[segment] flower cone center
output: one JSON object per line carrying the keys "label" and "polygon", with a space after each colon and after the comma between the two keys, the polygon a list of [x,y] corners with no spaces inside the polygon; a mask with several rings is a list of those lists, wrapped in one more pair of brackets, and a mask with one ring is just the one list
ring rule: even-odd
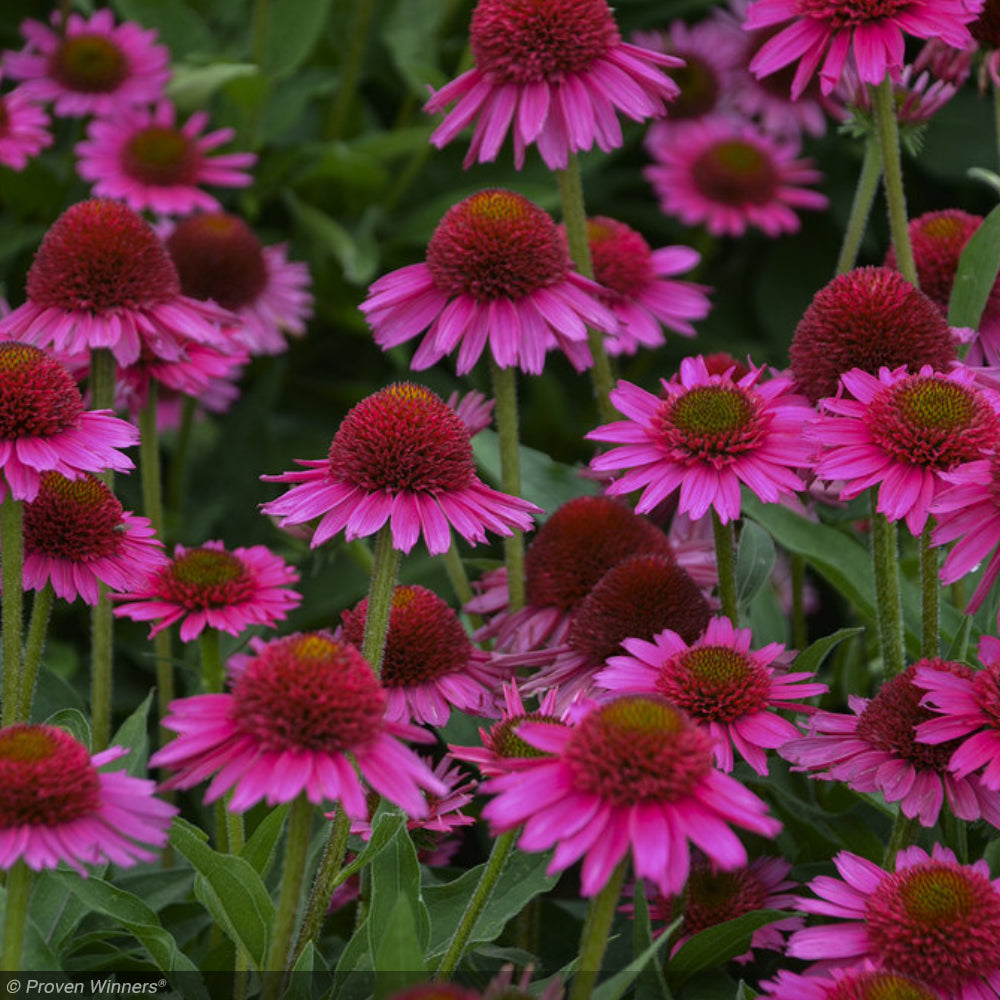
{"label": "flower cone center", "polygon": [[665,446],[680,452],[682,457],[689,457],[718,464],[727,464],[742,453],[758,446],[771,419],[760,413],[758,404],[740,387],[729,385],[706,385],[693,387],[681,394],[663,399],[659,414],[659,429]]}
{"label": "flower cone center", "polygon": [[111,93],[128,77],[129,67],[124,54],[114,42],[103,34],[82,33],[65,39],[54,52],[49,63],[49,74],[67,89],[87,93]]}
{"label": "flower cone center", "polygon": [[655,278],[650,247],[643,237],[629,226],[604,216],[588,220],[588,234],[595,280],[617,296],[632,298],[639,293]]}
{"label": "flower cone center", "polygon": [[517,728],[525,722],[540,722],[563,725],[560,719],[538,712],[531,712],[502,720],[491,727],[483,744],[499,758],[536,758],[552,756],[548,753],[530,744],[517,734]]}
{"label": "flower cone center", "polygon": [[850,974],[837,982],[836,986],[825,995],[825,1000],[938,1000],[939,995],[909,977],[898,973],[881,970],[874,970]]}
{"label": "flower cone center", "polygon": [[682,67],[671,67],[666,72],[680,88],[680,93],[670,106],[669,116],[671,120],[699,118],[709,113],[717,105],[721,91],[721,82],[718,75],[709,62],[694,52],[677,50],[670,53],[683,59],[686,64]]}
{"label": "flower cone center", "polygon": [[692,868],[685,891],[684,930],[686,934],[695,934],[702,930],[765,907],[767,899],[766,889],[758,877],[746,867],[726,872],[714,872],[708,864],[699,864]]}
{"label": "flower cone center", "polygon": [[129,141],[123,152],[123,168],[126,174],[135,180],[154,185],[187,185],[195,183],[202,158],[197,146],[177,128],[165,126],[151,126],[140,131]]}
{"label": "flower cone center", "polygon": [[52,436],[76,425],[84,409],[81,397],[75,382],[66,368],[39,348],[24,344],[8,342],[0,344],[0,439]]}
{"label": "flower cone center", "polygon": [[977,19],[968,25],[970,32],[975,40],[981,44],[993,48],[1000,47],[1000,2],[996,0],[986,0],[985,6]]}
{"label": "flower cone center", "polygon": [[24,506],[24,536],[26,550],[40,552],[52,557],[81,562],[113,555],[119,551],[123,536],[121,529],[123,510],[121,503],[101,480],[89,473],[76,480],[70,480],[55,472],[42,473],[40,488],[35,500]]}
{"label": "flower cone center", "polygon": [[855,26],[867,22],[890,18],[911,5],[912,0],[798,0],[802,14],[828,21],[836,28]]}
{"label": "flower cone center", "polygon": [[974,696],[978,706],[988,717],[993,728],[1000,730],[1000,664],[994,664],[974,674],[973,683]]}
{"label": "flower cone center", "polygon": [[730,722],[745,715],[761,711],[767,706],[770,684],[769,674],[748,655],[730,647],[721,646],[699,646],[677,655],[663,665],[656,681],[657,690],[669,700],[683,709],[696,720]]}
{"label": "flower cone center", "polygon": [[248,600],[255,591],[255,580],[245,564],[236,556],[223,550],[204,548],[194,548],[177,557],[162,572],[161,576],[165,598],[192,610],[231,606]]}
{"label": "flower cone center", "polygon": [[778,173],[768,153],[752,143],[738,139],[730,139],[715,144],[704,151],[695,161],[691,170],[691,176],[696,187],[705,197],[722,204],[736,206],[751,204],[760,205],[767,204],[775,198],[779,182]]}

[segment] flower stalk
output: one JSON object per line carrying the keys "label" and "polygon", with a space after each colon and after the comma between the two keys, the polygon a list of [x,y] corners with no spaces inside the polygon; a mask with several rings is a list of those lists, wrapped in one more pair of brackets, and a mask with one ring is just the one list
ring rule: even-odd
{"label": "flower stalk", "polygon": [[[521,497],[521,478],[519,440],[519,421],[517,395],[516,371],[513,367],[503,368],[493,361],[491,365],[499,442],[502,490],[509,495]],[[504,539],[505,562],[507,571],[509,606],[512,613],[522,608],[525,602],[525,557],[524,534],[515,528],[511,535]]]}

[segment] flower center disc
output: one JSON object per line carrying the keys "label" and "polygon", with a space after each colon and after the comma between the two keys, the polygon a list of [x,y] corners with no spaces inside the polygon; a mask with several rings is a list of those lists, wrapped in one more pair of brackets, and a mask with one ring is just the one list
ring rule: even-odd
{"label": "flower center disc", "polygon": [[26,550],[41,552],[49,556],[80,562],[113,555],[119,551],[123,535],[118,529],[122,521],[123,508],[121,503],[101,480],[89,473],[76,480],[70,480],[55,472],[42,473],[39,492],[35,500],[24,506],[24,535]]}
{"label": "flower center disc", "polygon": [[585,72],[611,48],[620,42],[620,36],[612,14],[605,0],[480,0],[472,16],[470,27],[470,42],[477,68],[500,81],[524,84],[538,82],[561,83],[567,75]]}
{"label": "flower center disc", "polygon": [[196,183],[202,157],[195,144],[178,129],[164,126],[152,126],[138,132],[128,143],[123,152],[122,166],[127,176],[142,182],[155,185],[190,185]]}
{"label": "flower center disc", "polygon": [[39,348],[26,344],[8,342],[0,344],[0,438],[9,440],[25,437],[50,437],[76,424],[84,409],[81,396],[74,380],[66,368]]}
{"label": "flower center disc", "polygon": [[49,62],[48,70],[51,77],[70,90],[87,93],[111,93],[128,77],[129,65],[123,53],[114,42],[104,35],[83,33],[65,39],[53,54]]}
{"label": "flower center disc", "polygon": [[708,864],[699,864],[692,867],[685,890],[684,933],[695,934],[702,930],[765,907],[767,894],[759,878],[746,867],[732,871],[714,872]]}
{"label": "flower center disc", "polygon": [[140,215],[121,203],[101,198],[72,205],[50,228],[37,252],[27,278],[28,298],[39,306],[101,314],[119,309],[134,310],[175,297],[180,291],[176,271],[163,244]]}
{"label": "flower center disc", "polygon": [[891,18],[911,4],[912,0],[799,0],[800,9],[802,14],[828,21],[835,28],[851,27],[868,22]]}
{"label": "flower center disc", "polygon": [[579,497],[568,502],[555,511],[538,531],[525,556],[526,596],[529,604],[540,607],[556,607],[564,611],[574,610],[610,568],[629,556],[650,553],[672,559],[672,550],[664,533],[621,503],[606,497]]}
{"label": "flower center disc", "polygon": [[349,411],[333,439],[329,454],[329,468],[332,476],[371,490],[407,491],[436,493],[463,490],[474,480],[474,461],[468,430],[455,412],[430,390],[412,383],[396,383],[368,397]]}
{"label": "flower center disc", "polygon": [[728,646],[700,646],[678,654],[663,665],[656,681],[658,691],[698,721],[730,722],[745,715],[761,711],[767,706],[770,682],[768,673],[749,656]]}
{"label": "flower center disc", "polygon": [[973,979],[994,973],[1000,962],[1000,898],[986,877],[971,869],[934,859],[905,869],[886,878],[867,902],[866,929],[876,961],[889,968],[913,976],[930,985],[950,991]]}
{"label": "flower center disc", "polygon": [[249,600],[256,590],[256,582],[244,563],[236,556],[223,550],[204,548],[194,548],[177,557],[161,573],[164,597],[191,610],[231,606]]}
{"label": "flower center disc", "polygon": [[737,386],[706,385],[694,387],[679,395],[667,397],[661,404],[658,423],[663,442],[668,448],[677,450],[685,457],[720,465],[727,464],[744,452],[757,447],[771,418],[758,412],[759,407],[746,391]]}
{"label": "flower center disc", "polygon": [[588,220],[588,234],[595,280],[617,296],[633,298],[654,279],[651,251],[649,245],[641,235],[630,227],[613,219],[601,217]]}
{"label": "flower center disc", "polygon": [[[421,586],[400,586],[394,592],[380,678],[384,686],[415,686],[464,670],[474,648],[455,612],[437,595]],[[363,640],[368,603],[366,598],[353,609],[342,614],[344,639],[360,649]]]}
{"label": "flower center disc", "polygon": [[94,812],[99,807],[100,791],[99,778],[85,747],[67,733],[53,726],[17,724],[0,731],[0,828],[8,829],[24,825],[50,827],[69,822]]}
{"label": "flower center disc", "polygon": [[364,747],[381,732],[385,708],[385,694],[372,670],[356,648],[320,633],[301,633],[270,642],[239,676],[234,687],[233,720],[240,731],[260,741],[266,750],[277,752],[290,750],[338,753]]}
{"label": "flower center disc", "polygon": [[630,805],[644,801],[671,802],[686,797],[711,770],[711,740],[707,733],[693,725],[678,709],[661,699],[644,696],[627,696],[601,706],[587,715],[574,730],[565,752],[565,758],[572,773],[574,785],[581,791],[595,794],[617,805]]}
{"label": "flower center disc", "polygon": [[986,0],[985,6],[977,19],[967,26],[975,40],[981,44],[993,48],[1000,47],[1000,2],[996,0]]}
{"label": "flower center disc", "polygon": [[691,177],[696,187],[706,198],[722,204],[735,206],[767,204],[774,200],[780,178],[767,152],[753,144],[736,138],[717,143],[704,151],[691,166]]}
{"label": "flower center disc", "polygon": [[521,195],[505,190],[490,189],[478,192],[449,209],[433,233],[426,250],[426,261],[436,285],[449,296],[467,294],[480,301],[503,299],[517,300],[564,278],[569,268],[566,248],[556,224],[546,212]]}
{"label": "flower center disc", "polygon": [[236,310],[254,302],[267,285],[268,275],[260,241],[244,221],[235,216],[220,212],[202,214],[181,221],[166,240],[166,246],[177,269],[183,294],[199,300],[211,299],[227,309]]}
{"label": "flower center disc", "polygon": [[517,728],[525,722],[541,722],[563,725],[562,721],[556,717],[543,714],[539,712],[530,712],[502,720],[491,727],[484,741],[484,746],[498,757],[505,758],[530,759],[553,756],[530,744],[517,734]]}
{"label": "flower center disc", "polygon": [[680,88],[680,94],[670,105],[670,120],[700,118],[714,109],[718,102],[721,90],[721,85],[718,75],[710,64],[696,53],[680,50],[674,50],[669,53],[683,59],[686,64],[682,67],[670,67],[666,72]]}
{"label": "flower center disc", "polygon": [[1000,664],[993,664],[981,670],[975,672],[973,682],[974,697],[978,706],[989,718],[993,727],[1000,730]]}
{"label": "flower center disc", "polygon": [[939,1000],[939,995],[907,976],[882,970],[854,972],[837,981],[836,985],[824,995],[824,1000]]}

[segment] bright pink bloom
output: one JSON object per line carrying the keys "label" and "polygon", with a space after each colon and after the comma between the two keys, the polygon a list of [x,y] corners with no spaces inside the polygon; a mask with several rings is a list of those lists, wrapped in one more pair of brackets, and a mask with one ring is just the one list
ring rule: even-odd
{"label": "bright pink bloom", "polygon": [[893,75],[903,66],[905,37],[938,38],[956,48],[965,48],[972,40],[967,25],[976,18],[984,0],[851,0],[848,5],[841,0],[759,0],[748,7],[746,25],[747,30],[787,25],[759,50],[750,67],[757,76],[764,76],[800,59],[792,84],[791,97],[798,97],[819,67],[821,88],[824,94],[830,94],[840,80],[847,60],[852,58],[863,83],[879,85],[888,74]]}
{"label": "bright pink bloom", "polygon": [[197,638],[205,628],[213,628],[237,636],[252,626],[273,627],[301,602],[301,595],[290,588],[299,578],[297,571],[263,545],[226,550],[221,541],[209,541],[193,549],[177,544],[172,560],[160,568],[130,593],[127,601],[116,606],[115,615],[138,621],[153,621],[151,636],[180,621],[180,640],[187,643]]}
{"label": "bright pink bloom", "polygon": [[588,233],[595,280],[604,288],[600,297],[613,313],[618,323],[616,332],[604,339],[606,348],[611,355],[634,354],[642,347],[656,347],[665,343],[662,326],[689,337],[697,333],[690,321],[703,319],[712,308],[707,296],[711,287],[684,281],[672,280],[673,276],[687,272],[700,263],[700,253],[686,246],[666,246],[653,251],[638,232],[625,224],[605,216],[588,219]]}
{"label": "bright pink bloom", "polygon": [[170,824],[178,808],[154,797],[154,782],[129,776],[124,770],[101,771],[97,769],[120,758],[129,751],[116,746],[91,756],[85,747],[65,731],[53,726],[19,724],[0,730],[0,869],[9,870],[19,859],[36,872],[66,862],[86,878],[86,865],[113,864],[124,867],[157,859],[147,847],[162,848],[167,843]]}
{"label": "bright pink bloom", "polygon": [[7,51],[3,55],[3,68],[12,78],[24,81],[24,93],[37,101],[54,103],[55,114],[64,116],[115,115],[128,107],[153,102],[160,98],[169,76],[169,51],[165,46],[156,44],[156,33],[130,21],[116,26],[111,9],[100,9],[88,19],[71,12],[63,25],[59,10],[51,14],[52,29],[39,21],[25,19],[20,29],[28,44],[22,52]]}
{"label": "bright pink bloom", "polygon": [[0,471],[0,499],[10,487],[14,499],[33,501],[39,490],[42,474],[51,470],[72,480],[86,472],[127,471],[134,467],[132,461],[118,450],[138,444],[138,431],[134,426],[114,417],[110,411],[86,411],[77,385],[69,371],[39,348],[25,344],[0,342]]}
{"label": "bright pink bloom", "polygon": [[936,745],[946,744],[951,753],[947,768],[959,780],[981,770],[981,785],[993,792],[1000,791],[1000,640],[985,635],[980,642],[979,655],[985,668],[971,673],[945,673],[920,667],[912,680],[915,686],[926,692],[920,704],[936,713],[916,727],[916,738],[921,743]]}
{"label": "bright pink bloom", "polygon": [[1000,828],[1000,802],[974,777],[960,777],[951,773],[947,766],[955,745],[932,747],[917,741],[916,727],[932,717],[931,711],[920,706],[921,690],[913,683],[917,669],[943,677],[969,676],[969,668],[960,663],[940,660],[921,660],[884,684],[874,698],[848,697],[852,715],[821,711],[810,717],[809,735],[785,743],[778,751],[782,757],[823,779],[844,781],[850,788],[863,793],[881,793],[887,802],[899,802],[902,813],[927,827],[935,825],[946,797],[954,815],[969,821],[981,818]]}
{"label": "bright pink bloom", "polygon": [[1000,880],[991,881],[987,861],[961,866],[950,850],[935,843],[931,857],[919,847],[909,847],[899,852],[893,874],[864,858],[842,850],[833,860],[843,880],[819,875],[809,886],[820,900],[801,899],[801,910],[848,921],[840,924],[828,923],[796,932],[789,941],[788,956],[810,960],[836,960],[842,965],[867,959],[879,967],[914,978],[940,992],[942,1000],[984,1000],[1000,990]]}
{"label": "bright pink bloom", "polygon": [[760,983],[767,1000],[878,1000],[897,998],[904,1000],[943,1000],[940,993],[907,975],[878,968],[866,960],[861,965],[845,969],[828,969],[822,972],[811,969],[805,976],[780,969],[775,979]]}
{"label": "bright pink bloom", "polygon": [[139,214],[119,202],[97,199],[71,205],[51,226],[38,249],[27,278],[27,301],[0,321],[0,335],[75,356],[97,348],[108,348],[121,366],[135,363],[144,351],[172,361],[182,356],[184,345],[193,341],[225,347],[223,328],[234,325],[233,315],[217,307],[182,296],[176,270],[160,240]]}
{"label": "bright pink bloom", "polygon": [[541,373],[547,350],[558,346],[579,371],[593,363],[587,344],[587,325],[612,334],[617,324],[613,314],[599,301],[600,287],[575,271],[558,228],[549,215],[522,195],[504,190],[490,189],[479,192],[452,206],[438,225],[428,244],[425,262],[401,268],[375,281],[360,308],[372,328],[376,342],[384,351],[427,331],[410,364],[414,371],[429,368],[458,347],[457,374],[469,373],[486,348],[500,368],[516,367],[533,374]]}
{"label": "bright pink bloom", "polygon": [[391,525],[393,548],[408,553],[422,535],[431,554],[442,554],[451,546],[451,527],[472,544],[485,541],[487,529],[501,535],[531,528],[535,504],[491,490],[476,477],[469,433],[459,416],[430,390],[412,383],[395,383],[360,402],[346,415],[333,440],[327,460],[298,460],[308,471],[261,477],[266,481],[298,483],[281,497],[263,505],[262,512],[280,517],[282,527],[320,519],[310,541],[313,548],[344,530],[348,541],[376,533],[387,522]]}
{"label": "bright pink bloom", "polygon": [[[925,125],[952,99],[959,89],[958,83],[936,77],[928,69],[918,73],[913,64],[907,63],[892,84],[897,120],[904,142],[908,142],[913,130]],[[838,92],[847,106],[843,117],[850,117],[851,112],[862,117],[862,127],[865,131],[876,128],[870,88],[860,80],[853,64],[848,64],[845,68]]]}
{"label": "bright pink bloom", "polygon": [[595,429],[586,438],[620,445],[593,458],[591,468],[600,471],[625,468],[626,472],[606,489],[611,496],[643,490],[635,511],[647,513],[679,486],[679,511],[698,519],[712,507],[724,524],[740,516],[740,484],[744,484],[765,503],[777,502],[783,494],[804,490],[802,481],[793,469],[809,465],[810,451],[801,433],[803,423],[813,412],[801,397],[791,394],[791,378],[781,375],[762,381],[767,369],[755,368],[738,380],[731,371],[710,375],[701,356],[684,358],[678,381],[661,380],[662,392],[659,397],[622,380],[611,393],[611,402],[628,419]]}
{"label": "bright pink bloom", "polygon": [[204,797],[208,804],[233,789],[229,809],[241,813],[263,799],[270,805],[287,802],[304,793],[312,803],[338,802],[352,820],[368,817],[366,795],[361,779],[412,817],[427,816],[428,807],[420,788],[442,796],[449,790],[398,738],[425,739],[424,730],[385,720],[386,695],[378,679],[357,649],[322,632],[298,633],[271,641],[231,675],[231,693],[201,695],[174,701],[163,725],[179,735],[151,757],[150,765],[176,771],[163,787],[187,789],[216,774]]}
{"label": "bright pink bloom", "polygon": [[149,519],[123,510],[122,504],[102,481],[88,473],[73,481],[53,472],[42,473],[39,493],[24,508],[24,556],[23,577],[25,589],[39,590],[50,582],[56,595],[66,601],[82,600],[91,606],[98,603],[101,583],[118,594],[135,590],[167,560]]}
{"label": "bright pink bloom", "polygon": [[23,170],[28,161],[53,142],[53,137],[49,129],[49,117],[42,107],[27,95],[22,87],[0,96],[0,164],[18,171]]}
{"label": "bright pink bloom", "polygon": [[796,210],[824,210],[829,202],[825,195],[810,188],[823,178],[808,159],[801,159],[798,139],[769,136],[751,123],[722,114],[676,127],[663,142],[654,136],[646,148],[655,163],[644,170],[665,215],[678,217],[687,226],[703,225],[712,236],[742,236],[749,226],[756,227],[771,237],[799,231],[800,223]]}
{"label": "bright pink bloom", "polygon": [[617,110],[636,121],[661,116],[678,92],[678,86],[661,69],[682,66],[681,60],[623,42],[606,0],[479,0],[470,23],[470,42],[476,65],[436,92],[423,108],[429,112],[443,111],[452,101],[457,103],[431,137],[432,144],[441,149],[476,119],[476,125],[463,166],[494,161],[509,130],[513,129],[515,168],[523,167],[525,148],[534,142],[549,169],[565,169],[570,155],[595,145],[607,153],[623,144]]}
{"label": "bright pink bloom", "polygon": [[471,438],[489,427],[492,423],[496,400],[487,398],[484,394],[474,390],[461,394],[456,390],[449,395],[446,404],[453,409],[465,425]]}
{"label": "bright pink bloom", "polygon": [[215,149],[231,140],[236,132],[230,127],[204,133],[210,117],[203,111],[194,112],[180,127],[176,123],[176,112],[172,103],[162,99],[152,109],[134,108],[119,111],[112,117],[94,119],[88,126],[86,139],[76,144],[77,170],[81,178],[92,183],[94,196],[121,199],[137,211],[149,210],[164,215],[187,215],[197,210],[214,211],[220,208],[219,200],[201,189],[201,185],[228,187],[247,187],[254,180],[248,171],[256,162],[256,154],[248,152],[211,155]]}
{"label": "bright pink bloom", "polygon": [[828,692],[827,684],[808,682],[815,674],[780,672],[773,666],[785,649],[777,642],[751,652],[752,631],[736,628],[727,617],[713,618],[704,633],[691,645],[670,629],[657,634],[652,640],[626,639],[622,644],[630,655],[609,657],[606,667],[594,678],[599,687],[621,693],[657,693],[685,711],[693,721],[706,727],[712,736],[715,765],[725,773],[731,772],[734,765],[733,746],[758,774],[768,774],[766,750],[777,748],[800,735],[798,729],[776,711],[814,711],[799,700]]}
{"label": "bright pink bloom", "polygon": [[630,852],[636,876],[651,880],[664,894],[677,894],[689,877],[689,840],[723,871],[747,864],[746,850],[730,828],[731,823],[770,838],[780,830],[782,824],[766,815],[766,804],[733,779],[712,769],[711,737],[667,701],[652,696],[626,696],[602,705],[584,700],[576,707],[573,727],[528,721],[518,727],[517,736],[549,755],[487,781],[482,790],[495,796],[482,811],[495,833],[523,827],[518,845],[529,852],[556,848],[548,872],[559,872],[582,857],[581,894],[592,897],[606,884],[617,864]]}
{"label": "bright pink bloom", "polygon": [[878,487],[877,510],[891,521],[905,520],[910,533],[918,537],[923,530],[935,499],[947,485],[941,474],[983,457],[1000,442],[1000,395],[976,386],[972,371],[959,367],[944,375],[925,364],[917,374],[909,374],[905,366],[894,369],[881,368],[877,378],[857,368],[841,376],[841,386],[848,393],[820,401],[821,415],[808,425],[806,434],[820,446],[813,470],[819,479],[845,481],[839,495],[842,500],[853,499],[871,487]]}

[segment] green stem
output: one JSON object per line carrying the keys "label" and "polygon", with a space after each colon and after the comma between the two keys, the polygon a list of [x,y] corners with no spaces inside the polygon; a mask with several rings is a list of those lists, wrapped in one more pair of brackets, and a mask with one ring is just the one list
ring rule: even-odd
{"label": "green stem", "polygon": [[185,396],[182,405],[181,420],[170,461],[168,499],[169,509],[179,518],[183,510],[187,473],[187,464],[197,402],[194,397]]}
{"label": "green stem", "polygon": [[[159,717],[162,721],[169,712],[169,705],[174,699],[174,679],[172,637],[169,629],[164,629],[153,637],[154,658],[156,667],[157,689],[157,702]],[[160,746],[173,738],[174,733],[161,727],[160,732]]]}
{"label": "green stem", "polygon": [[800,650],[805,649],[808,643],[808,630],[805,609],[805,562],[802,556],[794,553],[790,556],[791,570],[792,610],[792,643],[794,648]]}
{"label": "green stem", "polygon": [[23,860],[18,860],[7,873],[5,910],[2,953],[0,960],[0,972],[25,972],[21,965],[23,945],[27,923],[33,873]]}
{"label": "green stem", "polygon": [[879,86],[871,88],[872,99],[880,148],[885,191],[892,243],[895,250],[898,271],[915,287],[920,287],[909,234],[894,93],[892,82],[888,73]]}
{"label": "green stem", "polygon": [[160,461],[160,447],[157,423],[157,387],[155,381],[150,380],[147,402],[139,414],[140,442],[140,471],[144,510],[159,538],[165,542]]}
{"label": "green stem", "polygon": [[217,629],[208,627],[200,633],[199,642],[202,665],[202,676],[203,690],[207,693],[221,693],[224,687],[225,675],[223,660],[221,653],[220,636]]}
{"label": "green stem", "polygon": [[[519,420],[517,396],[516,370],[512,368],[501,368],[494,360],[491,364],[493,386],[496,403],[496,421],[498,433],[501,471],[501,488],[507,495],[521,497],[521,480],[519,438]],[[523,607],[525,602],[524,558],[525,552],[523,532],[516,530],[504,540],[505,560],[507,572],[509,611],[513,613]]]}
{"label": "green stem", "polygon": [[468,902],[435,975],[437,979],[448,979],[457,968],[476,923],[488,902],[495,886],[514,847],[517,829],[500,835],[496,838],[489,858],[480,877],[479,881]]}
{"label": "green stem", "polygon": [[855,265],[860,246],[863,239],[882,172],[879,144],[874,136],[869,136],[865,143],[864,155],[851,210],[837,262],[836,274],[841,275],[852,269]]}
{"label": "green stem", "polygon": [[[290,805],[280,892],[272,930],[271,944],[264,969],[269,972],[287,971],[290,967],[289,958],[307,862],[314,812],[314,808],[304,793],[297,796]],[[281,995],[284,977],[275,975],[266,978],[262,995],[263,1000],[272,1000]]]}
{"label": "green stem", "polygon": [[392,604],[401,554],[393,546],[390,524],[386,523],[379,531],[376,537],[374,561],[368,596],[364,636],[361,652],[377,675],[380,671],[391,614]]}
{"label": "green stem", "polygon": [[969,852],[967,831],[968,823],[955,816],[950,806],[946,802],[942,808],[940,816],[944,843],[954,851],[960,864],[969,864]]}
{"label": "green stem", "polygon": [[879,637],[885,680],[891,679],[903,670],[905,657],[898,563],[897,526],[876,510],[876,495],[874,487],[870,492],[871,500],[871,544],[876,596],[876,608]]}
{"label": "green stem", "polygon": [[333,817],[330,831],[313,884],[293,954],[292,963],[293,967],[309,942],[317,940],[334,891],[341,881],[340,876],[346,852],[350,828],[350,819],[342,807],[338,806]]}
{"label": "green stem", "polygon": [[[464,607],[474,596],[465,568],[454,539],[443,557],[445,568],[454,592],[460,606]],[[483,625],[483,618],[479,615],[466,612],[466,616],[473,629],[478,629]]]}
{"label": "green stem", "polygon": [[90,353],[90,386],[91,408],[98,410],[113,410],[115,401],[116,363],[114,356],[108,348],[93,348]]}
{"label": "green stem", "polygon": [[734,626],[738,625],[738,614],[735,567],[734,538],[732,522],[724,525],[713,506],[711,512],[719,583],[718,587],[722,614],[731,620]]}
{"label": "green stem", "polygon": [[581,937],[578,970],[571,984],[568,1000],[588,1000],[598,977],[606,948],[609,934],[618,903],[627,865],[627,857],[619,864],[603,889],[592,899]]}
{"label": "green stem", "polygon": [[353,15],[347,31],[346,44],[341,47],[343,58],[341,63],[336,97],[332,106],[327,131],[327,139],[335,141],[340,138],[355,98],[366,51],[370,23],[374,10],[374,0],[355,0]]}
{"label": "green stem", "polygon": [[0,625],[2,629],[3,667],[3,699],[1,716],[4,727],[17,721],[21,705],[23,610],[23,504],[14,498],[9,485],[0,507],[0,581],[3,585],[0,600]]}
{"label": "green stem", "polygon": [[923,658],[937,658],[940,653],[940,634],[939,630],[940,610],[939,563],[939,549],[931,547],[931,526],[929,517],[920,538],[920,562],[922,597],[922,631],[921,654]]}
{"label": "green stem", "polygon": [[[571,259],[579,273],[588,278],[594,276],[581,174],[577,155],[570,154],[566,169],[556,171],[557,180],[568,247]],[[619,415],[608,398],[615,380],[604,344],[603,333],[588,327],[588,343],[593,360],[591,372],[599,416],[603,423],[613,422]]]}
{"label": "green stem", "polygon": [[262,70],[265,59],[270,16],[270,0],[255,0],[252,18],[252,48],[253,60]]}
{"label": "green stem", "polygon": [[110,740],[111,734],[113,659],[113,618],[111,601],[105,585],[101,584],[98,604],[92,608],[91,621],[91,720],[93,747],[95,751],[105,750]]}
{"label": "green stem", "polygon": [[910,845],[914,841],[918,826],[918,819],[907,818],[901,811],[896,816],[881,866],[888,871],[894,871],[896,858],[900,850]]}
{"label": "green stem", "polygon": [[998,151],[1000,151],[1000,89],[995,83],[992,86],[993,108],[994,114],[995,136],[998,146]]}
{"label": "green stem", "polygon": [[50,582],[46,582],[43,588],[34,594],[30,622],[24,656],[19,717],[24,720],[30,720],[34,693],[54,601],[54,591]]}

